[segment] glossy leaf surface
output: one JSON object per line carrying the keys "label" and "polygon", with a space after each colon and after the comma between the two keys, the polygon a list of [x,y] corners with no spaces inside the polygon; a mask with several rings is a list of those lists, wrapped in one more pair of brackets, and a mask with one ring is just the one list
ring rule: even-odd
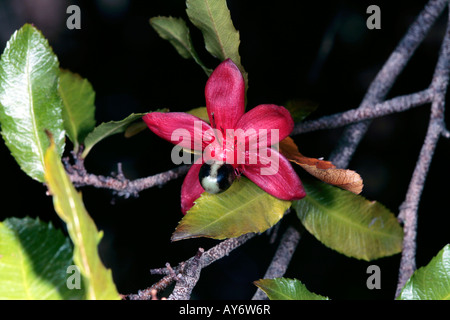
{"label": "glossy leaf surface", "polygon": [[277,278],[273,279],[261,279],[253,283],[266,293],[270,300],[328,300],[328,298],[311,292],[307,289],[305,285],[298,280],[294,279],[282,278]]}
{"label": "glossy leaf surface", "polygon": [[208,68],[203,64],[194,48],[190,35],[189,29],[186,24],[184,20],[180,18],[168,17],[155,17],[150,19],[150,24],[155,30],[161,38],[168,40],[171,44],[183,58],[187,59],[191,58],[195,60],[202,68],[208,76],[212,73],[212,70]]}
{"label": "glossy leaf surface", "polygon": [[383,205],[374,201],[370,201],[359,195],[319,182],[307,182],[303,180],[304,185],[307,195],[304,199],[293,202],[293,207],[296,211],[299,218],[307,230],[326,246],[348,256],[369,261],[382,257],[389,256],[400,252],[402,247],[403,231],[395,216]]}
{"label": "glossy leaf surface", "polygon": [[172,236],[172,240],[178,240],[196,237],[207,237],[217,239],[222,239],[236,237],[248,233],[258,233],[266,230],[278,222],[283,216],[285,212],[290,206],[291,202],[278,199],[268,194],[245,177],[241,177],[240,179],[235,181],[231,187],[225,192],[218,194],[211,194],[204,192],[180,222]]}
{"label": "glossy leaf surface", "polygon": [[427,265],[418,269],[414,273],[405,285],[399,297],[400,300],[450,300],[450,245],[446,245]]}
{"label": "glossy leaf surface", "polygon": [[63,103],[62,116],[63,114],[64,125],[67,135],[74,145],[74,150],[77,151],[80,144],[83,144],[86,136],[89,133],[94,129],[96,123],[95,118],[95,93],[90,82],[77,74],[73,73],[68,70],[61,70],[58,91]]}
{"label": "glossy leaf surface", "polygon": [[81,195],[74,187],[67,175],[53,144],[51,144],[45,155],[45,177],[49,190],[53,197],[53,201],[55,210],[60,218],[66,223],[68,232],[74,245],[74,251],[73,260],[78,267],[85,280],[86,291],[87,299],[95,300],[108,299],[120,299],[112,278],[111,270],[105,268],[98,253],[98,245],[102,237],[102,232],[99,232],[94,222],[87,212],[82,200]]}
{"label": "glossy leaf surface", "polygon": [[66,282],[69,275],[66,270],[73,264],[72,258],[73,250],[69,239],[64,237],[61,231],[57,230],[50,224],[27,217],[22,219],[14,218],[9,218],[0,223],[0,299],[29,300],[82,299],[85,293],[82,286],[78,289],[69,289]]}
{"label": "glossy leaf surface", "polygon": [[34,179],[40,182],[44,182],[44,155],[48,145],[48,139],[45,133],[46,129],[53,133],[57,153],[61,155],[64,148],[64,131],[62,115],[62,101],[58,94],[59,63],[49,44],[40,31],[30,24],[25,24],[20,30],[16,31],[8,42],[0,60],[0,119],[2,134],[4,140],[11,153],[24,172]]}

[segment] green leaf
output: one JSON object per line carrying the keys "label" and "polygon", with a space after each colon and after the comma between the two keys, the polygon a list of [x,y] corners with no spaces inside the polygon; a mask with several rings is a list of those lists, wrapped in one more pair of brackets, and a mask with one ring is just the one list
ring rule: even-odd
{"label": "green leaf", "polygon": [[61,70],[59,81],[58,91],[63,103],[62,115],[63,117],[65,130],[67,135],[74,145],[74,151],[77,152],[80,144],[84,142],[86,135],[94,129],[96,123],[95,118],[95,93],[90,82],[77,74],[73,73],[68,70]]}
{"label": "green leaf", "polygon": [[285,212],[290,206],[291,202],[278,199],[270,195],[246,178],[242,177],[238,180],[236,180],[228,190],[219,194],[211,194],[204,192],[180,222],[172,236],[172,241],[196,237],[207,237],[217,239],[221,239],[237,237],[243,234],[262,232],[276,224],[283,216]]}
{"label": "green leaf", "polygon": [[53,197],[53,201],[55,210],[60,218],[66,223],[68,232],[74,245],[74,254],[73,258],[85,280],[87,299],[120,299],[112,278],[111,270],[106,269],[102,263],[98,253],[98,244],[102,237],[102,232],[99,232],[94,222],[85,209],[81,196],[76,190],[68,177],[57,153],[53,142],[45,154],[45,177],[48,188]]}
{"label": "green leaf", "polygon": [[207,51],[222,61],[230,57],[238,67],[243,75],[246,83],[246,89],[248,86],[248,76],[241,63],[241,58],[239,54],[240,37],[232,22],[230,12],[227,6],[226,0],[186,0],[187,9],[186,11],[190,20],[196,27],[200,29],[203,35]]}
{"label": "green leaf", "polygon": [[348,256],[369,261],[374,259],[400,253],[402,246],[403,231],[396,218],[391,212],[380,203],[367,200],[361,196],[321,182],[309,183],[303,181],[307,196],[303,199],[292,203],[301,221],[307,230],[326,246]]}
{"label": "green leaf", "polygon": [[277,278],[273,279],[261,279],[253,283],[266,293],[270,300],[329,300],[328,298],[311,292],[307,289],[305,285],[298,280],[294,279],[282,278]]}
{"label": "green leaf", "polygon": [[112,135],[120,133],[125,132],[128,127],[135,121],[140,119],[147,113],[133,113],[126,118],[122,120],[118,121],[112,121],[98,125],[93,131],[88,134],[85,140],[85,148],[82,154],[82,157],[85,158],[93,147],[99,142],[108,137]]}
{"label": "green leaf", "polygon": [[189,30],[184,20],[180,18],[166,17],[154,17],[149,20],[151,25],[161,38],[168,40],[177,51],[183,58],[188,59],[193,58],[196,62],[204,71],[208,76],[212,73],[212,70],[208,68],[203,64],[193,46]]}
{"label": "green leaf", "polygon": [[48,145],[48,139],[45,133],[46,128],[53,133],[58,155],[62,154],[64,147],[64,133],[62,114],[62,101],[58,94],[58,87],[59,66],[57,58],[44,37],[36,28],[29,24],[25,24],[21,29],[15,32],[7,44],[0,61],[0,120],[3,138],[11,153],[24,172],[34,179],[40,182],[44,182],[44,155]]}
{"label": "green leaf", "polygon": [[233,60],[235,64],[240,64],[240,58],[238,50],[240,42],[239,33],[234,27],[231,18],[230,12],[227,7],[226,0],[187,0],[186,3],[187,9],[186,11],[188,16],[192,23],[202,31],[204,37],[206,49],[214,56],[222,60],[229,58]]}
{"label": "green leaf", "polygon": [[67,268],[73,264],[72,259],[73,250],[69,239],[65,238],[61,232],[49,224],[28,217],[22,219],[10,218],[0,223],[0,299],[29,300],[82,299],[84,295],[83,288],[69,290],[66,283],[68,277]]}
{"label": "green leaf", "polygon": [[[126,132],[129,127],[136,121],[143,118],[142,117],[148,113],[133,113],[126,118],[122,120],[116,121],[112,121],[98,125],[94,130],[87,135],[84,146],[85,147],[81,157],[85,158],[93,147],[99,142],[108,137],[112,135],[125,132],[125,137],[130,137],[138,132],[140,132],[144,126],[141,124],[138,125],[139,129],[137,131],[133,130]],[[168,112],[168,109],[165,108],[154,111],[157,112]]]}
{"label": "green leaf", "polygon": [[398,299],[403,300],[450,300],[450,246],[448,243],[430,262],[427,266],[422,267],[415,271],[402,290]]}
{"label": "green leaf", "polygon": [[289,111],[295,123],[303,121],[305,118],[317,109],[317,104],[311,101],[305,100],[293,99],[295,100],[289,100],[286,104],[285,106]]}
{"label": "green leaf", "polygon": [[126,139],[127,138],[130,138],[147,129],[149,129],[148,128],[147,124],[143,121],[137,121],[137,122],[130,124],[125,131],[124,135]]}
{"label": "green leaf", "polygon": [[199,108],[195,108],[188,111],[186,113],[193,115],[203,120],[208,123],[209,123],[209,119],[206,107],[197,107]]}

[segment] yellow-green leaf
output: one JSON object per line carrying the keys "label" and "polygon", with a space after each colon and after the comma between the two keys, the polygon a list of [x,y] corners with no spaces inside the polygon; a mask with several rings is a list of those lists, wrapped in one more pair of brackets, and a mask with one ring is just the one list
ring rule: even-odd
{"label": "yellow-green leaf", "polygon": [[270,195],[246,178],[242,177],[235,181],[231,187],[225,192],[218,194],[211,194],[204,192],[180,222],[172,236],[172,241],[196,237],[207,237],[217,239],[222,239],[236,237],[248,233],[258,233],[266,230],[278,222],[283,216],[285,212],[290,206],[292,202],[278,199]]}
{"label": "yellow-green leaf", "polygon": [[62,115],[63,117],[65,130],[67,135],[74,145],[74,152],[78,151],[79,145],[83,143],[86,136],[89,133],[94,129],[96,123],[95,118],[95,93],[89,81],[74,73],[68,70],[61,70],[59,81],[58,91],[63,103]]}
{"label": "yellow-green leaf", "polygon": [[188,111],[186,112],[197,117],[203,120],[208,123],[209,123],[209,119],[206,107],[197,107],[199,108],[195,108]]}
{"label": "yellow-green leaf", "polygon": [[429,263],[428,265],[420,268],[414,272],[414,273],[404,286],[399,297],[400,300],[450,300],[450,246],[448,243]]}
{"label": "yellow-green leaf", "polygon": [[307,195],[304,199],[292,203],[301,221],[307,230],[325,245],[348,256],[369,261],[401,252],[402,247],[403,231],[395,216],[383,205],[375,201],[370,201],[361,196],[321,182],[309,183],[303,179],[303,182]]}
{"label": "yellow-green leaf", "polygon": [[241,63],[241,58],[239,52],[240,38],[239,33],[235,28],[231,19],[230,11],[227,6],[226,0],[187,0],[186,3],[187,8],[186,11],[190,20],[196,27],[200,29],[203,35],[207,51],[222,61],[228,58],[232,59],[234,63],[238,66],[245,80],[246,88],[248,87],[248,76]]}
{"label": "yellow-green leaf", "polygon": [[214,56],[222,60],[229,58],[233,60],[235,64],[240,64],[240,58],[238,50],[240,42],[239,33],[234,27],[231,18],[230,12],[227,6],[226,0],[187,0],[186,2],[187,10],[186,11],[191,22],[202,31],[204,37],[206,49]]}
{"label": "yellow-green leaf", "polygon": [[294,279],[282,278],[277,278],[273,279],[261,279],[254,282],[254,284],[266,293],[270,300],[329,300],[328,298],[311,292],[307,289],[305,285],[298,280]]}
{"label": "yellow-green leaf", "polygon": [[55,210],[61,219],[66,223],[68,232],[74,245],[74,260],[85,280],[84,282],[86,294],[88,299],[120,299],[112,278],[111,270],[105,268],[98,254],[98,245],[102,237],[102,232],[99,232],[94,222],[85,209],[81,196],[74,187],[66,173],[59,156],[52,141],[50,146],[45,154],[45,179],[53,199]]}
{"label": "yellow-green leaf", "polygon": [[14,218],[9,218],[0,223],[0,300],[46,300],[69,299],[84,299],[84,287],[68,289],[67,280],[70,275],[66,272],[72,264],[73,250],[69,239],[64,237],[61,231],[55,229],[51,224],[27,217],[22,219]]}
{"label": "yellow-green leaf", "polygon": [[186,59],[193,58],[197,63],[204,71],[208,76],[212,73],[212,70],[206,67],[200,59],[198,55],[193,46],[189,30],[184,20],[180,18],[166,17],[154,17],[149,20],[151,25],[161,38],[168,40],[181,56]]}
{"label": "yellow-green leaf", "polygon": [[297,99],[293,99],[288,101],[287,101],[285,105],[284,105],[286,109],[288,109],[295,123],[302,121],[313,112],[318,108],[318,104],[315,102],[308,100]]}
{"label": "yellow-green leaf", "polygon": [[[124,137],[126,138],[130,138],[147,129],[148,129],[148,127],[146,123],[142,120],[143,121],[139,121],[131,122],[133,123],[127,125],[124,133]],[[169,109],[165,108],[161,109],[159,109],[154,112],[169,112]],[[122,121],[127,121],[133,118],[129,118],[135,115],[133,114],[127,118]],[[107,124],[109,123],[105,123],[105,125]]]}

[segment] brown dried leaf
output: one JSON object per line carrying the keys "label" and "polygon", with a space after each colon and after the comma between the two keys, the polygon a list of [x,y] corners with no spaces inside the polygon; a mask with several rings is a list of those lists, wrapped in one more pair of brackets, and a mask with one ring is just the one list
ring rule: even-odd
{"label": "brown dried leaf", "polygon": [[279,147],[281,153],[290,161],[299,165],[310,174],[326,183],[337,186],[356,194],[361,193],[363,186],[363,180],[357,172],[346,169],[337,169],[331,162],[303,156],[298,150],[298,148],[292,138],[288,137],[280,142]]}

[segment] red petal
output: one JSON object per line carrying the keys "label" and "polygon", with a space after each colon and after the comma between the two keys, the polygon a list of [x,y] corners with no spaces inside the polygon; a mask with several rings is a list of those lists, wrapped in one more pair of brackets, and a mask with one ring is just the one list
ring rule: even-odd
{"label": "red petal", "polygon": [[205,89],[206,106],[211,125],[216,128],[224,130],[227,129],[234,129],[236,123],[245,111],[245,85],[243,77],[240,71],[231,59],[227,59],[218,66],[211,75],[207,82]]}
{"label": "red petal", "polygon": [[181,209],[183,214],[186,214],[189,209],[194,205],[194,201],[200,197],[204,190],[199,181],[199,172],[202,164],[201,157],[197,162],[192,165],[187,174],[184,180],[181,191]]}
{"label": "red petal", "polygon": [[161,138],[185,148],[192,150],[203,150],[214,138],[213,132],[211,129],[207,134],[205,131],[212,128],[208,123],[190,114],[177,112],[164,113],[158,112],[153,112],[145,115],[143,119],[150,129]]}
{"label": "red petal", "polygon": [[[258,138],[258,146],[259,144],[259,140],[264,138],[267,142],[267,146],[269,147],[273,144],[277,143],[287,137],[292,131],[294,127],[294,122],[290,113],[286,108],[275,105],[266,104],[264,105],[260,105],[250,110],[242,116],[236,125],[236,129],[242,129],[247,139],[254,139]],[[277,130],[278,138],[274,137],[277,141],[271,142],[273,130]],[[247,131],[252,128],[254,130]]]}
{"label": "red petal", "polygon": [[[269,158],[260,154],[259,153],[258,164],[254,165],[246,165],[243,173],[252,181],[266,192],[280,199],[287,200],[299,200],[306,196],[306,193],[298,176],[287,159],[276,151],[268,148]],[[264,165],[261,163],[262,159],[273,161],[273,166],[275,170],[266,175],[261,174],[263,169],[270,171],[269,167],[271,167],[271,162]],[[278,167],[276,168],[275,162],[278,162]]]}

